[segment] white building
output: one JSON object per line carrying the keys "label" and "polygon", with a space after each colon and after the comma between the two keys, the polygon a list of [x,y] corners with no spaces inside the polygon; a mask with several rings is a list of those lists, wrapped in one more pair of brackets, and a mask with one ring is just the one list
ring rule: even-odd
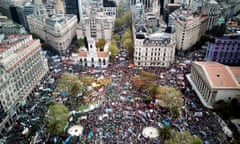
{"label": "white building", "polygon": [[77,26],[77,31],[76,29],[77,37],[78,39],[86,37],[89,38],[94,38],[96,41],[100,39],[104,39],[109,42],[110,40],[111,42],[112,31],[114,23],[114,18],[106,15],[102,12],[95,12],[94,10],[88,15],[84,15],[81,20]]}
{"label": "white building", "polygon": [[80,50],[77,54],[73,54],[72,57],[72,59],[76,62],[74,63],[79,63],[84,66],[93,67],[97,67],[106,68],[108,66],[109,62],[109,52],[105,51],[98,51],[95,45],[95,40],[93,38],[89,38],[88,41],[88,49],[86,48],[81,48]]}
{"label": "white building", "polygon": [[201,101],[205,107],[212,108],[213,104],[217,102],[222,100],[228,102],[233,101],[231,100],[236,100],[240,103],[240,67],[232,67],[226,66],[216,62],[194,62],[192,65],[191,72],[187,77],[192,86],[192,87],[197,94]]}
{"label": "white building", "polygon": [[169,67],[174,61],[175,57],[175,53],[176,41],[173,39],[171,34],[163,33],[155,33],[150,35],[143,38],[138,33],[134,39],[134,64],[137,66],[142,66],[161,67]]}
{"label": "white building", "polygon": [[181,9],[176,10],[169,16],[169,20],[172,24],[173,22],[173,26],[176,32],[177,44],[177,50],[181,52],[183,52],[189,49],[190,48],[200,40],[201,36],[205,34],[207,28],[208,16],[205,16],[200,13],[197,12],[190,9],[181,8]]}
{"label": "white building", "polygon": [[42,54],[41,49],[41,45],[39,40],[32,39],[32,35],[10,35],[0,43],[0,100],[1,114],[0,133],[2,134],[6,133],[12,124],[13,120],[12,119],[16,113],[15,113],[21,105],[31,93],[35,87],[43,77],[47,74],[48,70],[47,62]]}
{"label": "white building", "polygon": [[105,14],[105,15],[113,17],[115,20],[116,16],[117,10],[117,5],[115,0],[103,0],[103,10]]}
{"label": "white building", "polygon": [[[139,66],[164,67],[168,67],[173,63],[175,56],[175,52],[176,42],[173,35],[158,31],[162,29],[158,27],[157,28],[158,23],[158,19],[152,14],[147,12],[145,16],[144,13],[144,9],[142,3],[136,3],[135,7],[133,7],[132,12],[133,25],[132,28],[133,32],[134,50],[134,65]],[[162,27],[165,25],[161,23],[160,26]],[[156,29],[158,30],[153,30]]]}
{"label": "white building", "polygon": [[66,15],[64,13],[64,9],[63,4],[61,0],[57,0],[57,2],[54,6],[54,14],[51,16],[47,16],[47,14],[43,5],[42,2],[38,1],[39,2],[34,4],[34,14],[30,15],[27,16],[27,19],[29,27],[31,33],[35,33],[36,34],[48,44],[54,48],[57,52],[61,53],[65,53],[66,50],[69,46],[74,36],[76,35],[77,19],[76,15],[70,15],[72,14]]}

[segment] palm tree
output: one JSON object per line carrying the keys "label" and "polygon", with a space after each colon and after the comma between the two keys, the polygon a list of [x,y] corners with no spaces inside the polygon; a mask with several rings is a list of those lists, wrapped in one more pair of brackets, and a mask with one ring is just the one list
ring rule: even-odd
{"label": "palm tree", "polygon": [[169,126],[164,126],[164,127],[159,129],[159,135],[163,140],[167,140],[170,139],[171,135],[171,130]]}
{"label": "palm tree", "polygon": [[69,114],[68,110],[66,106],[62,104],[54,104],[50,105],[48,109],[48,113],[49,117],[47,127],[48,131],[50,134],[51,135],[56,135],[62,132],[64,129],[65,124],[69,116]]}

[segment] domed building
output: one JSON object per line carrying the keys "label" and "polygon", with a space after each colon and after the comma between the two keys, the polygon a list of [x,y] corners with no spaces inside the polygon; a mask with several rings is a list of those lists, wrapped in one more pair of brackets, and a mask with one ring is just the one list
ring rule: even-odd
{"label": "domed building", "polygon": [[64,6],[62,0],[57,0],[53,7],[52,6],[52,10],[47,10],[53,12],[52,14],[47,13],[45,7],[41,1],[42,0],[35,0],[33,6],[34,4],[34,13],[30,15],[27,16],[27,19],[29,27],[30,32],[36,34],[56,51],[61,54],[61,53],[65,53],[71,42],[74,36],[76,35],[77,19],[76,15],[69,14],[65,14],[64,10]]}

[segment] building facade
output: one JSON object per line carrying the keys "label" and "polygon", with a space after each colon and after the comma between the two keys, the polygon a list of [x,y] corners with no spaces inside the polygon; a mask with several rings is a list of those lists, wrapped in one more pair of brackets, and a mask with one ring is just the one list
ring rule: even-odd
{"label": "building facade", "polygon": [[79,22],[80,18],[80,11],[79,13],[80,10],[78,9],[82,7],[79,7],[79,3],[81,3],[81,0],[65,0],[66,15],[67,14],[75,14],[77,17]]}
{"label": "building facade", "polygon": [[219,101],[224,101],[229,102],[233,100],[238,100],[236,101],[240,102],[240,67],[230,67],[214,62],[194,62],[192,65],[191,72],[187,77],[187,78],[192,86],[193,90],[196,92],[198,97],[205,107],[212,109],[214,104]]}
{"label": "building facade", "polygon": [[224,18],[227,20],[231,19],[233,16],[239,13],[240,9],[239,4],[240,6],[240,1],[238,0],[221,0],[223,1],[219,1],[219,4],[222,10]]}
{"label": "building facade", "polygon": [[84,16],[77,26],[77,31],[76,29],[77,37],[78,39],[86,37],[89,38],[94,38],[96,41],[100,39],[104,39],[109,42],[111,39],[114,22],[114,18],[111,17],[106,15],[102,12],[94,12],[94,9],[88,16]]}
{"label": "building facade", "polygon": [[166,27],[164,23],[159,23],[158,17],[155,17],[155,15],[151,13],[144,13],[144,8],[142,3],[141,2],[137,2],[133,8],[132,11],[132,24],[133,22],[132,28],[133,32],[134,52],[134,65],[138,66],[155,67],[168,67],[173,63],[175,56],[176,40],[175,42],[174,35],[167,33],[162,32],[165,31]]}
{"label": "building facade", "polygon": [[155,33],[153,34],[152,34],[143,38],[140,34],[138,34],[135,36],[134,37],[134,64],[137,66],[142,66],[161,67],[169,67],[174,61],[175,57],[175,53],[176,41],[174,41],[171,34],[163,33]]}
{"label": "building facade", "polygon": [[177,45],[176,47],[179,52],[184,52],[188,50],[195,44],[200,40],[201,36],[205,34],[207,27],[208,18],[207,16],[203,16],[202,14],[192,10],[183,8],[174,11],[169,18],[169,22],[173,23],[173,26],[168,25],[176,30]]}
{"label": "building facade", "polygon": [[75,62],[76,63],[80,63],[82,66],[106,68],[109,64],[109,56],[110,54],[106,51],[98,51],[96,47],[95,40],[93,38],[89,38],[88,41],[88,49],[84,48],[81,49],[77,54],[73,54],[72,57],[72,58]]}
{"label": "building facade", "polygon": [[36,34],[48,44],[56,51],[60,53],[65,53],[75,35],[76,35],[77,19],[76,15],[68,14],[65,15],[63,3],[59,0],[58,0],[56,4],[54,6],[54,14],[50,16],[47,15],[46,10],[43,4],[40,2],[34,4],[34,14],[30,15],[27,16],[27,19],[29,27],[31,33],[35,33]]}
{"label": "building facade", "polygon": [[16,112],[21,105],[26,99],[36,86],[39,82],[48,72],[48,68],[47,61],[42,54],[40,41],[33,39],[31,35],[10,35],[0,43],[0,103],[1,111],[5,112],[1,114],[0,121],[1,119],[0,126],[0,134],[6,134],[10,127],[13,123],[13,117],[16,116]]}
{"label": "building facade", "polygon": [[24,17],[23,24],[22,24],[25,28],[25,29],[29,30],[28,22],[27,21],[27,17],[28,15],[33,14],[33,5],[30,3],[25,3],[25,5],[23,7],[23,13]]}
{"label": "building facade", "polygon": [[236,65],[240,65],[240,39],[222,38],[216,38],[214,42],[209,42],[208,45],[206,56],[206,61],[213,61],[218,62],[223,64]]}
{"label": "building facade", "polygon": [[114,18],[116,18],[117,9],[117,5],[115,0],[103,0],[103,7],[105,15],[110,16]]}
{"label": "building facade", "polygon": [[208,15],[208,20],[207,29],[208,31],[212,29],[214,25],[218,24],[217,23],[217,20],[220,18],[222,10],[221,12],[220,7],[218,3],[219,2],[214,1],[216,0],[211,0],[207,2],[206,2],[203,8],[201,9],[203,9],[202,12],[207,15]]}

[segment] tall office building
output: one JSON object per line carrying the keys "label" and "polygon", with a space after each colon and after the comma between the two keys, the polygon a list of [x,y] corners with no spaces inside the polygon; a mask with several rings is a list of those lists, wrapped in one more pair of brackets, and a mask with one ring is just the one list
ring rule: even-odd
{"label": "tall office building", "polygon": [[29,28],[27,20],[27,16],[31,14],[33,14],[33,5],[30,3],[25,3],[23,13],[24,17],[24,21],[23,25],[28,31],[29,29]]}
{"label": "tall office building", "polygon": [[48,70],[47,62],[43,55],[42,56],[40,40],[33,39],[31,35],[10,35],[0,42],[0,112],[1,110],[0,119],[0,137],[4,135],[8,131],[10,127],[13,123],[13,119],[16,115],[18,110],[21,105],[27,98],[31,93],[35,87],[43,77],[47,74]]}
{"label": "tall office building", "polygon": [[81,7],[81,0],[65,0],[65,4],[66,14],[73,14],[77,15],[78,21],[80,20],[80,12],[81,10],[79,9],[83,9]]}
{"label": "tall office building", "polygon": [[33,7],[31,3],[29,2],[25,3],[21,3],[17,5],[18,4],[12,5],[11,5],[9,9],[10,11],[12,20],[17,23],[24,26],[26,30],[27,29],[28,31],[28,25],[27,21],[26,16],[33,13]]}
{"label": "tall office building", "polygon": [[213,0],[208,0],[210,1],[206,2],[205,3],[203,6],[202,10],[203,14],[207,15],[208,17],[208,22],[207,29],[208,31],[212,29],[214,25],[216,25],[219,18],[220,18],[222,10],[221,12],[220,7],[217,1]]}

